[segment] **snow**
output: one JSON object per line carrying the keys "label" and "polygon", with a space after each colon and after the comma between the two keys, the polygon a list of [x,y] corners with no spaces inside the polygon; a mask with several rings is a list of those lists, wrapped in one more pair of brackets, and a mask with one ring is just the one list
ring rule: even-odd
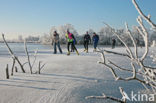
{"label": "snow", "polygon": [[[27,73],[22,73],[18,68],[19,72],[14,74],[14,76],[11,76],[10,79],[5,79],[5,69],[7,62],[9,65],[9,69],[11,74],[11,70],[12,59],[8,56],[0,56],[0,68],[1,66],[0,73],[0,103],[102,103],[107,100],[98,100],[90,99],[86,100],[84,97],[94,95],[101,95],[104,93],[110,96],[112,95],[121,98],[121,95],[118,88],[120,86],[128,93],[133,90],[140,90],[144,87],[134,81],[127,83],[120,81],[115,82],[110,71],[106,67],[101,64],[98,64],[97,61],[100,60],[100,55],[92,51],[94,49],[90,49],[88,54],[83,52],[83,48],[79,47],[80,56],[77,56],[76,53],[73,53],[69,56],[66,55],[67,52],[65,48],[63,48],[64,54],[52,54],[51,50],[40,51],[37,58],[37,62],[40,60],[47,64],[45,66],[42,71],[41,69],[41,74],[30,74],[28,66],[25,66]],[[119,56],[115,56],[110,54],[106,54],[106,57],[113,60],[123,66],[128,66],[128,61],[124,59]],[[125,52],[125,48],[119,47],[114,49],[115,51],[119,52]],[[22,62],[26,61],[26,57],[21,55],[19,58]],[[34,73],[37,70],[38,62],[33,69]],[[118,73],[127,76],[127,73]],[[113,50],[108,47],[107,48],[109,50]]]}
{"label": "snow", "polygon": [[152,41],[151,47],[155,47],[156,45],[155,41],[156,43],[155,39],[154,41]]}

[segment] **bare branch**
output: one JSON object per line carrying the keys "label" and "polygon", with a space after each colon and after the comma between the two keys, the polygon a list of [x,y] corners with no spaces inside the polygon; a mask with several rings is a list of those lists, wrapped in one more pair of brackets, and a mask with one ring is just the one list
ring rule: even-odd
{"label": "bare branch", "polygon": [[133,43],[135,50],[135,54],[136,60],[138,57],[137,46],[133,36],[132,35],[131,31],[129,30],[128,25],[129,24],[125,23],[126,28],[129,35]]}
{"label": "bare branch", "polygon": [[6,70],[6,79],[9,79],[9,65],[7,63]]}
{"label": "bare branch", "polygon": [[40,69],[40,70],[43,69],[43,68],[46,64],[47,63],[43,64]]}
{"label": "bare branch", "polygon": [[84,99],[107,99],[121,103],[126,103],[120,99],[110,96],[106,96],[104,95],[102,96],[88,96]]}
{"label": "bare branch", "polygon": [[120,53],[112,51],[104,50],[106,53],[117,54],[115,55],[125,56],[129,58],[130,58],[130,56],[126,54],[122,53]]}
{"label": "bare branch", "polygon": [[37,56],[37,52],[38,52],[36,49],[34,56],[34,60],[32,64],[32,69],[36,61]]}
{"label": "bare branch", "polygon": [[119,87],[120,92],[122,95],[122,101],[125,103],[126,103],[127,97],[122,87]]}
{"label": "bare branch", "polygon": [[[126,103],[126,102],[118,98],[117,98],[110,96],[106,96],[103,92],[102,96],[88,96],[84,98],[87,99],[107,99],[121,103]],[[122,92],[121,91],[121,93],[122,93]]]}
{"label": "bare branch", "polygon": [[136,76],[136,69],[133,63],[131,61],[131,66],[133,69],[133,77],[135,80]]}
{"label": "bare branch", "polygon": [[26,43],[26,39],[24,42],[25,50],[27,57],[28,62],[30,69],[31,75],[32,73],[32,68],[29,55]]}
{"label": "bare branch", "polygon": [[23,66],[27,64],[29,62],[25,62],[24,64],[23,62]]}
{"label": "bare branch", "polygon": [[15,65],[15,72],[18,72],[18,69]]}
{"label": "bare branch", "polygon": [[[121,67],[109,60],[108,61],[108,62],[117,68],[122,71],[125,71],[133,73],[133,70],[122,68],[124,67]],[[140,72],[136,72],[137,74],[142,75],[144,74]]]}
{"label": "bare branch", "polygon": [[143,37],[145,44],[145,51],[142,57],[141,56],[141,61],[143,61],[147,55],[149,50],[148,44],[149,46],[148,39],[148,33],[146,29],[143,24],[142,19],[141,17],[138,17],[137,21],[141,27],[143,31],[144,37]]}
{"label": "bare branch", "polygon": [[44,67],[46,63],[41,66],[41,63],[43,62],[39,61],[39,75],[42,68],[43,70],[43,66]]}
{"label": "bare branch", "polygon": [[12,69],[11,75],[13,76],[14,69],[15,63],[16,62],[14,58],[13,60]]}
{"label": "bare branch", "polygon": [[130,57],[133,58],[134,58],[133,54],[130,48],[129,47],[124,41],[116,32],[112,30],[112,27],[107,24],[108,23],[102,22],[109,27],[112,31],[112,34],[113,32],[124,45],[126,48],[128,52],[129,55],[130,53]]}
{"label": "bare branch", "polygon": [[134,5],[139,14],[151,25],[154,30],[156,30],[156,24],[155,24],[151,21],[150,17],[146,16],[141,10],[136,1],[137,0],[132,0],[132,2]]}
{"label": "bare branch", "polygon": [[24,74],[25,72],[25,71],[21,63],[17,57],[15,56],[13,52],[10,48],[8,44],[5,39],[4,34],[2,34],[2,36],[3,40],[6,45],[6,47],[7,47],[9,52],[12,57],[12,58],[16,60],[20,66],[22,71],[23,71]]}

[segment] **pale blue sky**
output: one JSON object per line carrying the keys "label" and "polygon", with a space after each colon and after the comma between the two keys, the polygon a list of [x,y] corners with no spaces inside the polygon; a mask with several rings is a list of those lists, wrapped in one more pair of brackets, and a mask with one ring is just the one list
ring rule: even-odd
{"label": "pale blue sky", "polygon": [[[103,26],[102,21],[104,21],[116,28],[120,28],[124,27],[124,22],[127,21],[130,26],[133,25],[137,25],[136,20],[136,16],[137,18],[138,14],[133,5],[131,1],[132,0],[0,0],[0,32],[3,32],[9,35],[9,37],[13,37],[13,36],[21,34],[25,35],[32,34],[44,33],[49,33],[51,26],[57,26],[62,25],[68,23],[73,24],[79,33],[82,33],[91,28],[97,31]],[[156,11],[155,13],[156,7],[156,0],[137,0],[139,4],[142,9],[146,14],[149,13],[152,15],[152,20],[156,22]]]}

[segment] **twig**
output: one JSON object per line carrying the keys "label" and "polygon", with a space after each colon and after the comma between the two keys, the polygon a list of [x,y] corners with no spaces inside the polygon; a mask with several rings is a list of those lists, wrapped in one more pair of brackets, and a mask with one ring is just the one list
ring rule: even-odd
{"label": "twig", "polygon": [[15,72],[18,72],[18,69],[15,65]]}
{"label": "twig", "polygon": [[137,21],[140,25],[143,31],[144,36],[143,37],[145,44],[145,51],[142,57],[141,56],[141,61],[143,61],[147,55],[149,50],[148,44],[149,46],[148,39],[148,33],[146,29],[143,24],[142,19],[141,17],[138,17]]}
{"label": "twig", "polygon": [[8,71],[9,68],[7,63],[6,70],[6,79],[9,79],[9,69]]}
{"label": "twig", "polygon": [[26,43],[26,39],[24,42],[25,51],[27,56],[27,58],[30,69],[31,75],[32,73],[32,68],[29,55]]}
{"label": "twig", "polygon": [[116,32],[111,29],[113,29],[110,25],[106,24],[108,23],[102,22],[109,27],[112,31],[112,34],[113,32],[124,45],[125,46],[127,51],[128,51],[128,55],[129,54],[131,58],[134,58],[133,54],[130,48],[129,47],[124,41]]}
{"label": "twig", "polygon": [[14,69],[15,63],[16,62],[14,58],[13,61],[12,68],[12,72],[11,75],[13,76]]}
{"label": "twig", "polygon": [[40,67],[41,69],[40,65],[41,67],[41,61],[39,61],[39,63],[38,70],[39,68],[38,72],[40,75],[40,69],[41,71]]}
{"label": "twig", "polygon": [[41,70],[45,65],[44,63],[41,67],[41,63],[43,62],[39,61],[38,72],[40,75]]}
{"label": "twig", "polygon": [[38,51],[36,49],[34,56],[34,60],[32,64],[32,69],[36,61]]}
{"label": "twig", "polygon": [[[87,99],[107,99],[121,103],[126,103],[126,101],[122,100],[121,99],[110,96],[106,96],[103,92],[102,96],[88,96],[84,98]],[[119,92],[123,93],[121,91]],[[124,94],[122,94],[122,95],[123,95]]]}
{"label": "twig", "polygon": [[135,50],[135,56],[137,60],[138,57],[137,46],[133,36],[132,35],[131,31],[129,30],[128,25],[126,22],[125,25],[127,30],[127,34],[128,33],[133,43]]}
{"label": "twig", "polygon": [[106,53],[117,54],[115,55],[125,56],[129,58],[130,58],[130,56],[126,54],[122,53],[120,53],[112,51],[104,50]]}
{"label": "twig", "polygon": [[156,24],[154,24],[151,20],[149,16],[147,17],[141,10],[139,6],[136,1],[137,0],[132,0],[132,2],[134,5],[139,14],[151,25],[154,30],[156,30]]}

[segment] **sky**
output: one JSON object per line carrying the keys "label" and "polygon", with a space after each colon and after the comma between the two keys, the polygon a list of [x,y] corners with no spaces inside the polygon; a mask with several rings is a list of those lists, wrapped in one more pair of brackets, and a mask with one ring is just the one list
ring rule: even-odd
{"label": "sky", "polygon": [[[25,36],[30,35],[37,35],[45,33],[49,33],[52,26],[58,26],[66,24],[71,24],[75,27],[79,34],[81,34],[90,29],[97,31],[104,26],[102,22],[104,21],[105,22],[109,24],[115,28],[122,28],[124,27],[124,23],[127,22],[130,26],[134,25],[138,25],[136,22],[136,17],[139,15],[133,5],[131,0],[0,0],[0,33],[5,33],[5,35],[9,38],[14,38],[18,36],[16,35],[21,35]],[[156,22],[156,11],[155,13],[156,7],[156,0],[137,0],[138,3],[141,8],[144,12],[146,14],[151,14],[152,16],[152,20]]]}

